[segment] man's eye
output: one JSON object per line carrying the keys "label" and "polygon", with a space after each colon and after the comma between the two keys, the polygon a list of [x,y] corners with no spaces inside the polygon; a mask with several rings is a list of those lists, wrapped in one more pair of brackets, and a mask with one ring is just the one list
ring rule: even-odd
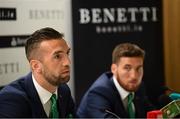
{"label": "man's eye", "polygon": [[132,68],[128,66],[124,68],[125,70],[130,71],[131,69]]}
{"label": "man's eye", "polygon": [[143,67],[139,67],[138,69],[137,67],[137,72],[139,72],[143,71]]}
{"label": "man's eye", "polygon": [[57,59],[61,58],[61,56],[59,55],[55,55],[54,58]]}

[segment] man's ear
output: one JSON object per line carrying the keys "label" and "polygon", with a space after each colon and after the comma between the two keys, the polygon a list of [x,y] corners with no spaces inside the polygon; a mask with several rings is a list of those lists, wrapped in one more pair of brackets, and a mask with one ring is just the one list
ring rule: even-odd
{"label": "man's ear", "polygon": [[117,70],[117,65],[116,64],[112,64],[111,67],[111,72],[114,74]]}
{"label": "man's ear", "polygon": [[36,72],[39,73],[42,71],[42,65],[40,61],[36,60],[31,60],[30,63],[31,69]]}

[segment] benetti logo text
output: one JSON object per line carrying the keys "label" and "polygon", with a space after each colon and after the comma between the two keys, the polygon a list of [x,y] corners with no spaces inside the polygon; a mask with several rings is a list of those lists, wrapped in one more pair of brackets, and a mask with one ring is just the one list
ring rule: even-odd
{"label": "benetti logo text", "polygon": [[0,20],[16,20],[16,9],[14,8],[0,8]]}
{"label": "benetti logo text", "polygon": [[96,25],[96,32],[99,33],[103,33],[122,32],[140,32],[144,29],[143,28],[142,24],[145,23],[156,22],[158,21],[157,12],[157,8],[155,7],[132,7],[126,8],[120,7],[122,8],[93,8],[89,9],[85,8],[80,8],[79,11],[79,22],[81,25],[92,24]]}

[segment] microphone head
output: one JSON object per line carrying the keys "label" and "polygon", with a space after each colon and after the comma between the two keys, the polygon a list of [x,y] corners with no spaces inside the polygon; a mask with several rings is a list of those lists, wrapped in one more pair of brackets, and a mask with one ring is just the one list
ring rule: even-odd
{"label": "microphone head", "polygon": [[180,94],[178,93],[172,93],[168,96],[173,100],[175,100],[180,99]]}

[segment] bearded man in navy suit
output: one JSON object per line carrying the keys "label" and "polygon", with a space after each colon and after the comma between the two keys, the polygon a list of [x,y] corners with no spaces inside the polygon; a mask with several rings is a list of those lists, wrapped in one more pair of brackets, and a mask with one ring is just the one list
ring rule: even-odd
{"label": "bearded man in navy suit", "polygon": [[[70,59],[69,57],[70,49],[63,37],[63,34],[60,33],[52,28],[47,27],[36,31],[28,38],[25,46],[26,56],[29,62],[32,71],[28,75],[21,78],[4,87],[0,92],[0,117],[11,117],[16,118],[20,117],[29,118],[58,118],[73,117],[75,114],[75,109],[74,102],[72,98],[70,90],[67,84],[70,78]],[[51,103],[52,103],[50,99],[52,95],[55,95],[54,99],[56,104],[53,108],[55,107],[56,111],[56,117],[51,116],[53,112],[51,109]]]}
{"label": "bearded man in navy suit", "polygon": [[79,107],[77,112],[77,116],[83,118],[146,118],[146,115],[147,111],[153,110],[154,108],[150,102],[148,100],[146,95],[145,94],[144,89],[142,84],[143,70],[143,65],[145,53],[145,51],[143,50],[138,46],[134,44],[128,43],[123,43],[116,46],[112,54],[112,59],[111,72],[106,72],[101,75],[92,85],[88,91],[86,93],[82,99]]}

